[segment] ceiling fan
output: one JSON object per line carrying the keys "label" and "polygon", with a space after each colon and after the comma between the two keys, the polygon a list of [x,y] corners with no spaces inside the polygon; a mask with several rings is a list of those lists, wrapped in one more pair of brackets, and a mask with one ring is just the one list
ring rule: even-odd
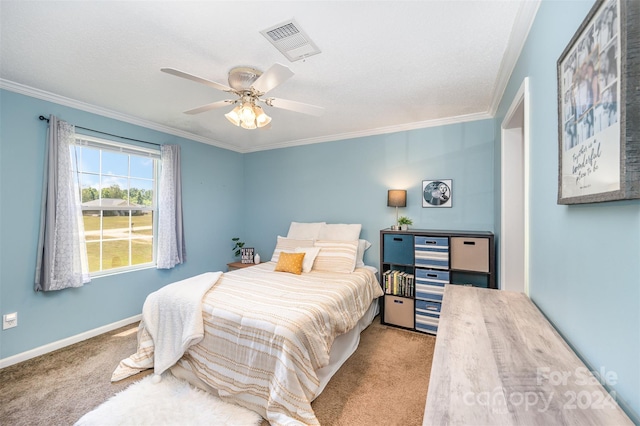
{"label": "ceiling fan", "polygon": [[218,101],[185,111],[186,114],[196,114],[229,105],[236,105],[234,109],[224,116],[235,125],[248,129],[263,128],[269,125],[271,119],[257,103],[262,102],[269,106],[320,117],[324,112],[324,108],[317,106],[294,101],[270,97],[262,98],[266,93],[292,77],[294,73],[286,66],[276,63],[263,73],[251,67],[236,67],[230,70],[228,80],[229,86],[212,81],[172,68],[162,68],[161,71],[170,74],[197,82],[219,90],[238,95],[237,99]]}

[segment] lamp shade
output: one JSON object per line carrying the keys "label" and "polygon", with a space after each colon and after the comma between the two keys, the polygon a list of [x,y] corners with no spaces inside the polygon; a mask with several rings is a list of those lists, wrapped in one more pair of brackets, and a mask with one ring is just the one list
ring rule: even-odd
{"label": "lamp shade", "polygon": [[237,126],[241,125],[240,124],[240,118],[239,113],[241,109],[241,107],[240,106],[236,106],[233,110],[226,114],[225,115],[226,118],[233,124]]}
{"label": "lamp shade", "polygon": [[406,207],[406,198],[407,190],[388,190],[388,195],[387,206],[394,207]]}

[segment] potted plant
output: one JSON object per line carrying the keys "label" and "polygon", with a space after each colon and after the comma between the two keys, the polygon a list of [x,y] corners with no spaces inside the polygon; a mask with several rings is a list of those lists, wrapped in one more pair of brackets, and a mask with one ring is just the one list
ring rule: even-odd
{"label": "potted plant", "polygon": [[245,243],[241,241],[239,237],[235,237],[231,239],[235,244],[232,250],[234,252],[234,256],[236,257],[240,256],[242,246],[243,248],[245,244]]}
{"label": "potted plant", "polygon": [[412,220],[407,217],[403,216],[399,218],[398,219],[398,225],[400,225],[400,229],[404,231],[408,230],[408,226],[413,224]]}

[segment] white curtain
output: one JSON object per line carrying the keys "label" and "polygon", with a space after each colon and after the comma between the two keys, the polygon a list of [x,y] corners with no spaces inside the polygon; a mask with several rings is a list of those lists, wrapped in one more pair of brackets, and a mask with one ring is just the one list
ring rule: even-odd
{"label": "white curtain", "polygon": [[71,155],[70,147],[75,143],[75,127],[51,115],[49,119],[49,125],[47,138],[40,227],[35,282],[35,291],[48,291],[59,290],[71,287],[79,287],[90,281],[79,190],[76,168],[71,166],[76,157]]}
{"label": "white curtain", "polygon": [[183,229],[182,202],[180,154],[180,145],[163,145],[161,149],[162,167],[159,192],[158,213],[158,242],[157,269],[169,269],[186,261],[186,253]]}

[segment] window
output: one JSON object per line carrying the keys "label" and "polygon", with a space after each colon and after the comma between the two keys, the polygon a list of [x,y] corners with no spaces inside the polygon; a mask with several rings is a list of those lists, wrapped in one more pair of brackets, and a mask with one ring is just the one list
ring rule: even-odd
{"label": "window", "polygon": [[76,138],[76,146],[71,147],[71,155],[75,157],[71,164],[77,164],[78,184],[81,195],[84,228],[90,274],[95,275],[155,265],[156,217],[156,197],[158,185],[158,173],[160,153],[156,150],[147,149],[84,136]]}

